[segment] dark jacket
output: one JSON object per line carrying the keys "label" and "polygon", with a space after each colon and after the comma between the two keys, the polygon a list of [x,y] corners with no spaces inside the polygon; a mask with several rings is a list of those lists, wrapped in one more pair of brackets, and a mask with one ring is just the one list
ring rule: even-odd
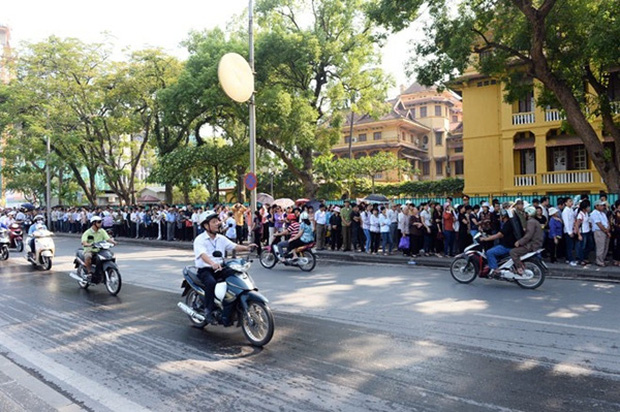
{"label": "dark jacket", "polygon": [[544,238],[544,232],[540,224],[537,220],[533,218],[529,218],[527,221],[526,232],[522,238],[517,241],[519,246],[524,248],[530,252],[534,251],[541,248],[543,244]]}

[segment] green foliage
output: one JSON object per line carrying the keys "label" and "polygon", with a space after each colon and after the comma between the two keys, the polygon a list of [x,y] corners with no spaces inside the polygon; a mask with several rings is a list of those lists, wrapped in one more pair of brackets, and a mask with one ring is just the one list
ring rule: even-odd
{"label": "green foliage", "polygon": [[459,195],[463,192],[464,184],[463,179],[457,178],[448,178],[436,181],[411,181],[395,184],[382,184],[377,186],[377,192],[389,196],[410,197],[436,195],[434,196],[451,195]]}

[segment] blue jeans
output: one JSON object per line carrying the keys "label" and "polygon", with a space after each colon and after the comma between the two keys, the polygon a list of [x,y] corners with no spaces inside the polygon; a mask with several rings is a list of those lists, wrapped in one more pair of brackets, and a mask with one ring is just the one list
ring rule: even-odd
{"label": "blue jeans", "polygon": [[393,252],[392,251],[393,245],[391,239],[390,232],[381,232],[381,236],[382,246],[383,253],[386,253],[386,245],[389,245],[389,253]]}
{"label": "blue jeans", "polygon": [[370,230],[368,229],[363,229],[363,230],[365,237],[365,251],[368,251],[368,253],[371,249],[371,237]]}
{"label": "blue jeans", "polygon": [[500,244],[489,249],[486,253],[487,258],[490,269],[498,269],[498,260],[507,255],[508,255],[511,249],[504,246]]}
{"label": "blue jeans", "polygon": [[592,231],[587,233],[582,233],[582,240],[577,242],[577,248],[576,246],[577,254],[577,258],[579,261],[583,261],[587,259],[590,252],[594,249],[593,235]]}
{"label": "blue jeans", "polygon": [[454,231],[449,231],[445,230],[443,231],[444,237],[444,254],[447,255],[454,255],[455,253],[455,239],[456,235]]}
{"label": "blue jeans", "polygon": [[566,247],[566,259],[570,262],[576,261],[575,260],[574,250],[575,246],[575,237],[572,237],[565,233],[564,236]]}

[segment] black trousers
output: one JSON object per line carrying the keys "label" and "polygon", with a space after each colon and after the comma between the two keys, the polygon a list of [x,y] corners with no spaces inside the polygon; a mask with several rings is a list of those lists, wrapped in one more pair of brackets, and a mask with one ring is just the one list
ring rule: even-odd
{"label": "black trousers", "polygon": [[198,269],[197,276],[203,284],[205,293],[204,300],[205,306],[209,312],[213,311],[216,307],[214,300],[215,298],[214,290],[217,282],[225,279],[232,270],[228,268],[224,267],[219,271],[215,272],[212,268],[208,267],[209,268],[202,268]]}

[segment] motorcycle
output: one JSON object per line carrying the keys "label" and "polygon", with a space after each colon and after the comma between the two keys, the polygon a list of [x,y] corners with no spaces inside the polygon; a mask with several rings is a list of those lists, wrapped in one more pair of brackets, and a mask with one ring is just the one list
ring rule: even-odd
{"label": "motorcycle", "polygon": [[315,242],[296,248],[295,251],[299,258],[293,258],[292,252],[288,252],[284,258],[282,263],[276,254],[275,245],[264,247],[259,257],[259,260],[262,266],[268,269],[272,269],[277,263],[281,263],[287,266],[293,266],[298,267],[303,271],[310,272],[316,267],[316,256],[312,250],[315,245]]}
{"label": "motorcycle", "polygon": [[[215,299],[216,309],[212,312],[213,318],[212,325],[232,326],[236,322],[236,327],[241,327],[246,338],[252,346],[261,347],[269,343],[273,336],[275,327],[273,315],[266,299],[258,290],[248,272],[251,262],[243,259],[231,259],[222,265],[226,278],[218,282],[215,287]],[[192,266],[184,267],[183,274],[184,279],[181,286],[184,290],[182,294],[185,299],[185,303],[180,301],[177,305],[189,318],[194,327],[203,328],[209,323],[204,305],[204,286],[197,275],[198,269]],[[222,257],[221,252],[215,250],[214,257]]]}
{"label": "motorcycle", "polygon": [[89,286],[104,283],[108,292],[113,296],[117,295],[121,291],[122,281],[120,272],[116,263],[116,259],[113,253],[110,249],[113,245],[112,243],[105,241],[93,243],[93,247],[99,249],[99,252],[93,254],[91,265],[94,269],[92,276],[87,275],[84,257],[84,250],[81,248],[76,251],[76,256],[74,263],[76,271],[69,273],[70,277],[78,281],[79,286],[84,289],[88,289]]}
{"label": "motorcycle", "polygon": [[0,228],[0,260],[7,260],[9,257],[9,248],[10,244],[9,233],[8,229],[2,228]]}
{"label": "motorcycle", "polygon": [[52,266],[52,261],[55,254],[55,244],[52,238],[53,233],[47,230],[35,230],[32,235],[34,238],[34,252],[30,248],[30,235],[26,240],[27,250],[26,259],[32,264],[40,267],[44,270],[50,270]]}
{"label": "motorcycle", "polygon": [[541,286],[544,282],[548,269],[546,265],[540,257],[540,253],[545,249],[541,249],[528,253],[520,258],[524,265],[523,274],[519,274],[512,259],[508,256],[500,260],[498,264],[499,275],[493,277],[489,277],[490,270],[485,252],[482,246],[478,241],[483,235],[479,232],[474,238],[474,243],[468,246],[462,254],[456,256],[450,267],[451,276],[459,283],[467,284],[473,282],[477,277],[507,281],[516,283],[521,287],[527,289],[535,289]]}
{"label": "motorcycle", "polygon": [[18,252],[22,252],[24,248],[23,241],[23,230],[21,224],[14,222],[9,225],[10,248],[15,248]]}

